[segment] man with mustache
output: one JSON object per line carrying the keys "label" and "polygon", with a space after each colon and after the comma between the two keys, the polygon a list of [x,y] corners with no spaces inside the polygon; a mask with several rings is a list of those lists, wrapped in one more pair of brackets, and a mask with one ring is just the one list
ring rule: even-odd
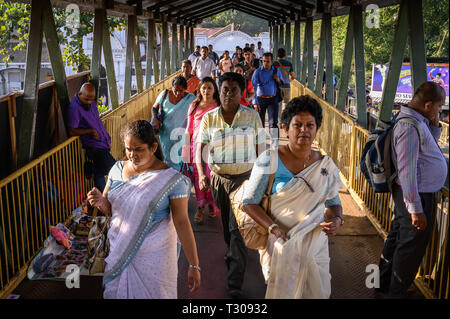
{"label": "man with mustache", "polygon": [[93,161],[93,170],[95,186],[102,192],[106,184],[105,179],[105,175],[107,175],[114,164],[115,160],[110,153],[110,148],[111,138],[103,125],[98,112],[96,98],[96,91],[94,85],[88,82],[83,84],[78,92],[74,97],[68,108],[67,115],[67,125],[70,136],[80,136],[82,142],[83,148],[85,148],[87,157]]}
{"label": "man with mustache", "polygon": [[[220,106],[208,112],[203,116],[196,142],[201,146],[197,147],[196,162],[198,173],[200,190],[205,192],[211,189],[214,200],[220,209],[221,213],[224,238],[228,248],[225,258],[227,268],[228,280],[227,284],[229,295],[233,298],[241,297],[241,291],[247,260],[247,248],[238,228],[234,214],[232,210],[229,196],[234,191],[249,177],[256,157],[261,153],[265,142],[265,137],[259,115],[256,111],[240,104],[241,97],[245,87],[244,79],[239,73],[228,72],[219,78]],[[207,163],[211,172],[211,180],[205,175],[205,167]],[[208,158],[201,155],[208,154]]]}

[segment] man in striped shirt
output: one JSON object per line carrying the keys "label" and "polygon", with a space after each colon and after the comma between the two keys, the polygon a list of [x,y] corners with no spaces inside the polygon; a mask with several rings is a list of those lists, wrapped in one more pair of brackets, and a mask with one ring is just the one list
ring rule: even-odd
{"label": "man in striped shirt", "polygon": [[[206,192],[211,187],[214,200],[221,212],[224,239],[228,248],[225,258],[228,276],[228,290],[231,298],[240,297],[247,260],[247,249],[244,241],[239,231],[235,217],[232,211],[229,195],[239,187],[250,175],[254,163],[258,155],[262,153],[265,143],[265,133],[258,113],[254,110],[240,105],[241,96],[244,89],[244,79],[239,73],[227,72],[219,80],[221,105],[205,114],[201,122],[197,142],[202,147],[197,147],[196,162],[199,178],[199,188]],[[211,172],[211,180],[205,175],[205,167],[207,161]],[[208,162],[203,155],[206,147],[208,151]]]}
{"label": "man in striped shirt", "polygon": [[[447,163],[437,143],[442,131],[442,127],[439,122],[439,114],[445,101],[445,91],[437,84],[433,82],[425,82],[417,90],[408,106],[402,106],[398,118],[406,117],[415,119],[422,129],[424,137],[420,139],[418,131],[411,123],[399,122],[394,126],[391,141],[392,159],[398,175],[395,180],[393,187],[394,213],[395,217],[391,224],[391,229],[384,246],[380,260],[380,292],[388,292],[388,298],[405,298],[409,287],[413,281],[425,252],[432,228],[434,207],[435,203],[434,196],[444,185],[447,175]],[[424,150],[420,152],[420,140],[424,140]]]}

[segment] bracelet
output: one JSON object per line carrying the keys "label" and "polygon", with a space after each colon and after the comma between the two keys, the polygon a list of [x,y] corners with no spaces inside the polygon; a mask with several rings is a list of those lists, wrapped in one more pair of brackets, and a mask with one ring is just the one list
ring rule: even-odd
{"label": "bracelet", "polygon": [[270,225],[268,228],[268,233],[272,233],[270,232],[274,229],[272,228],[279,227],[278,225],[274,223],[275,224]]}
{"label": "bracelet", "polygon": [[341,222],[340,225],[342,226],[344,223],[344,219],[340,216],[336,216],[333,218],[339,218]]}
{"label": "bracelet", "polygon": [[193,265],[189,265],[189,268],[195,269],[199,271],[200,272],[201,272],[201,268],[199,266]]}

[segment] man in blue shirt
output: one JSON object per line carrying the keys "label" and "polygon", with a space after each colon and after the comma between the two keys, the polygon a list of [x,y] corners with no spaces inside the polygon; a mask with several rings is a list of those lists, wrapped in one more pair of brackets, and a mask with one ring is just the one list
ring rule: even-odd
{"label": "man in blue shirt", "polygon": [[[255,95],[253,102],[255,110],[258,111],[264,127],[266,110],[268,111],[269,121],[269,127],[271,135],[271,139],[278,138],[278,110],[279,106],[276,94],[277,94],[277,85],[283,85],[282,76],[279,69],[275,69],[273,66],[273,55],[269,52],[263,53],[262,63],[263,65],[255,70],[252,77],[252,84],[255,91]],[[274,137],[273,134],[277,134]]]}

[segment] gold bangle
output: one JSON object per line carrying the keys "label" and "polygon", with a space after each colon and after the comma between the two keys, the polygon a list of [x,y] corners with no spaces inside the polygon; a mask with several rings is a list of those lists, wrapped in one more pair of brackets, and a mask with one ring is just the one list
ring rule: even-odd
{"label": "gold bangle", "polygon": [[270,232],[274,229],[272,228],[279,227],[276,223],[275,223],[271,225],[268,227],[268,233],[272,233]]}

